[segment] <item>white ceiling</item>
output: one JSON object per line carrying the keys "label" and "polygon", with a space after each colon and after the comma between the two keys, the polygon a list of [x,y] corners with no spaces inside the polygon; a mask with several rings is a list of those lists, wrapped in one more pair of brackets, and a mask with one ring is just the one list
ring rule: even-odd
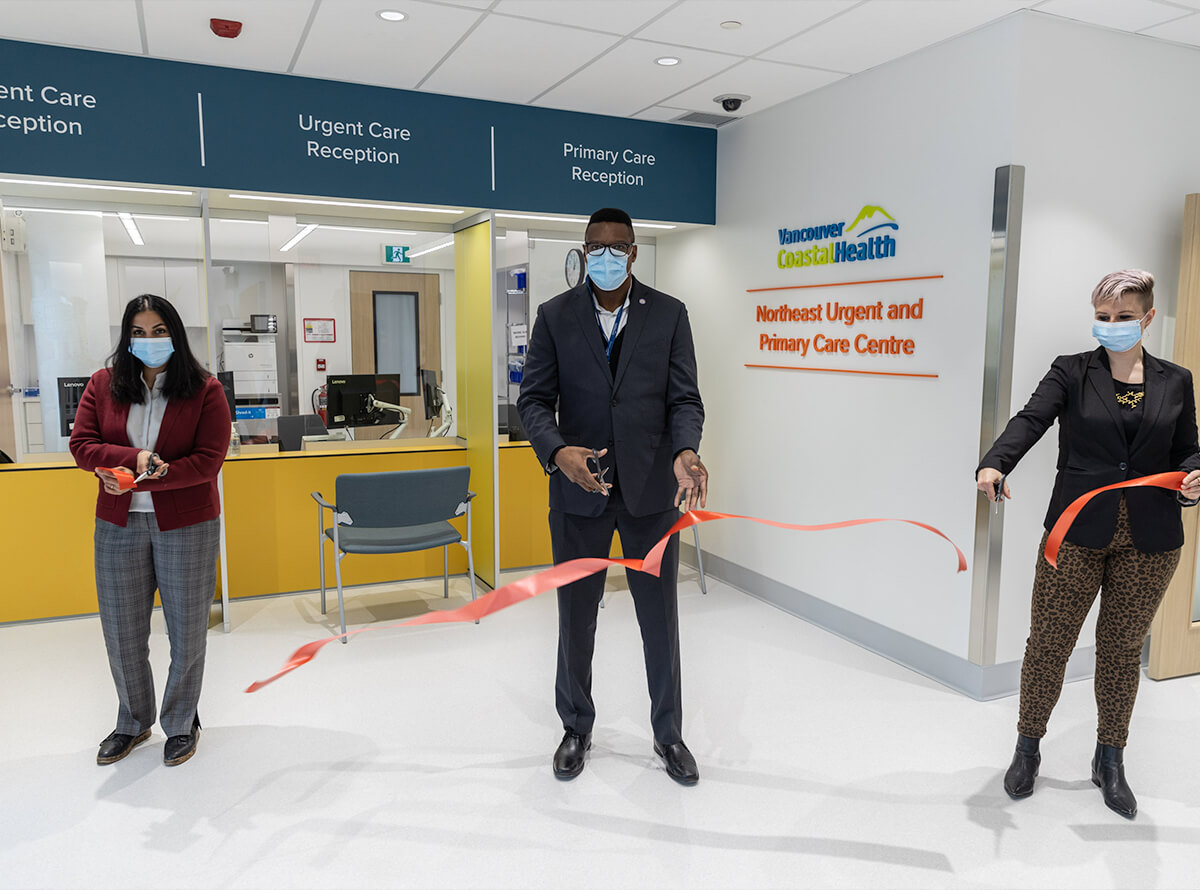
{"label": "white ceiling", "polygon": [[[209,64],[318,77],[580,111],[668,121],[690,111],[722,113],[713,97],[729,93],[750,95],[739,114],[746,115],[949,38],[1024,8],[1166,40],[1200,46],[1200,0],[412,0],[0,0],[0,37],[97,49]],[[242,35],[233,40],[216,37],[207,26],[210,17],[243,21]],[[406,12],[407,20],[389,24],[376,16],[381,8]],[[673,68],[654,64],[663,55],[681,59]],[[742,25],[731,31],[719,26],[730,19]]]}

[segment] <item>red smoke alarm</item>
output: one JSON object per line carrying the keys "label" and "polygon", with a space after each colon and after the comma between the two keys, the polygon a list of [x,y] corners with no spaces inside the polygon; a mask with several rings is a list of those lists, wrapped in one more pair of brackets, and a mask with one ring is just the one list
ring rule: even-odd
{"label": "red smoke alarm", "polygon": [[231,39],[239,36],[243,26],[243,22],[214,18],[210,18],[210,28],[216,36]]}

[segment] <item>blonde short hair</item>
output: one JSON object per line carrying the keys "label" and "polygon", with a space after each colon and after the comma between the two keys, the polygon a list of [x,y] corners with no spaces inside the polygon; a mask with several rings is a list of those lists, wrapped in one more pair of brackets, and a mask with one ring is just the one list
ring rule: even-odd
{"label": "blonde short hair", "polygon": [[1153,307],[1154,299],[1153,293],[1154,276],[1147,271],[1134,269],[1117,270],[1104,276],[1092,292],[1091,301],[1093,306],[1117,300],[1127,294],[1139,295],[1143,311],[1147,312]]}

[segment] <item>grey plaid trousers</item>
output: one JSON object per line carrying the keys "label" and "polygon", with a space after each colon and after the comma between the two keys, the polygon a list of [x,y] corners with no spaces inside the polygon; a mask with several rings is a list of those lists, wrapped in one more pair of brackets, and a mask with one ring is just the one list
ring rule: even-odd
{"label": "grey plaid trousers", "polygon": [[160,591],[170,644],[171,662],[163,698],[160,725],[167,736],[187,734],[192,729],[202,685],[210,607],[214,599],[219,537],[219,519],[214,519],[171,531],[159,531],[154,513],[130,512],[127,528],[97,518],[95,529],[95,573],[101,622],[111,671],[120,703],[115,731],[135,736],[150,728],[156,719],[154,686],[149,657],[150,620],[156,588]]}

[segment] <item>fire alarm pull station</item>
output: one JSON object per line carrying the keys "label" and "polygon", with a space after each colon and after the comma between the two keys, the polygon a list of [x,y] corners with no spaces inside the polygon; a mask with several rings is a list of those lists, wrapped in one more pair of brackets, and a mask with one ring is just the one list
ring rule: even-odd
{"label": "fire alarm pull station", "polygon": [[322,372],[326,370],[326,360],[323,358],[316,358],[316,369],[318,372]]}

